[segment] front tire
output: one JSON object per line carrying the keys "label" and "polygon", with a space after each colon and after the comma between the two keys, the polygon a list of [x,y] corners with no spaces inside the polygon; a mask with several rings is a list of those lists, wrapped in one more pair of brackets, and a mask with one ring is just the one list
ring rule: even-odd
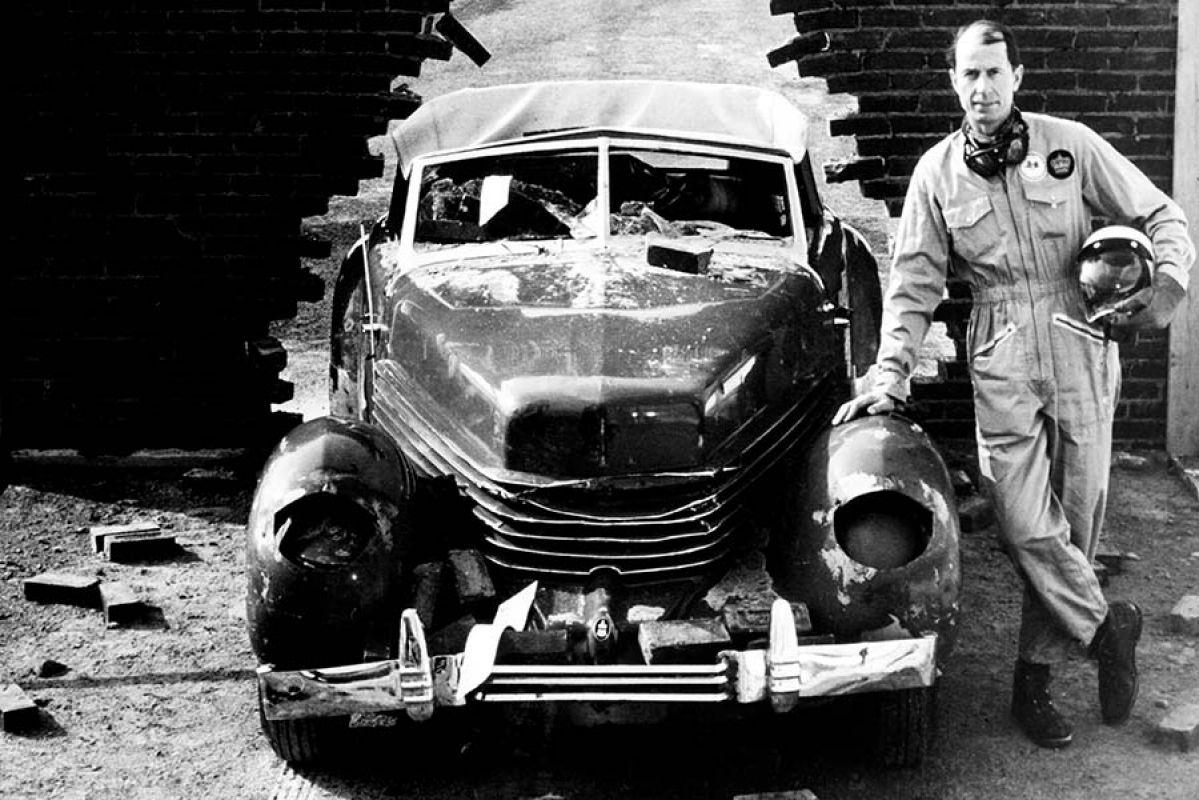
{"label": "front tire", "polygon": [[325,760],[343,744],[350,720],[350,716],[304,718],[283,720],[269,720],[265,715],[261,693],[259,688],[258,705],[260,723],[263,731],[276,754],[285,761],[292,764],[310,764]]}
{"label": "front tire", "polygon": [[926,755],[934,732],[935,714],[935,689],[930,687],[880,693],[875,699],[875,745],[878,757],[884,766],[894,768],[911,768],[921,764]]}

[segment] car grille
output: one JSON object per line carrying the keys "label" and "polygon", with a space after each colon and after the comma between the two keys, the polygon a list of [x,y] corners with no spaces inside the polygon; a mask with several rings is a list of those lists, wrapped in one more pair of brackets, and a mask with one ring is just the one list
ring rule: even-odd
{"label": "car grille", "polygon": [[376,422],[393,436],[420,471],[430,476],[453,475],[463,495],[472,501],[474,514],[482,524],[480,548],[492,563],[516,572],[582,578],[602,570],[612,570],[633,581],[681,577],[722,560],[754,525],[747,499],[767,471],[828,417],[835,394],[830,382],[821,382],[787,414],[768,428],[729,466],[721,470],[689,471],[619,479],[545,482],[541,484],[505,480],[505,473],[480,469],[477,459],[453,445],[437,432],[448,428],[449,420],[430,420],[418,414],[410,399],[423,393],[391,364],[383,363],[376,374]]}

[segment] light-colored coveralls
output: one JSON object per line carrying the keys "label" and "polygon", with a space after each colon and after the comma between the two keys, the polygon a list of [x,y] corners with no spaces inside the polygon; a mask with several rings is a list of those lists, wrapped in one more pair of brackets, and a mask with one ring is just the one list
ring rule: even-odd
{"label": "light-colored coveralls", "polygon": [[909,395],[909,378],[949,273],[971,285],[974,304],[966,338],[974,390],[980,470],[993,498],[1001,533],[1025,585],[1018,656],[1033,663],[1055,663],[1091,641],[1108,608],[1091,565],[1104,516],[1109,474],[1112,422],[1121,380],[1117,344],[1086,322],[1074,259],[1091,230],[1092,214],[1141,229],[1152,239],[1158,267],[1185,288],[1194,253],[1181,209],[1100,136],[1081,124],[1030,112],[1028,156],[990,180],[973,173],[964,163],[962,131],[948,136],[923,155],[912,176],[896,238],[873,386],[904,402]]}

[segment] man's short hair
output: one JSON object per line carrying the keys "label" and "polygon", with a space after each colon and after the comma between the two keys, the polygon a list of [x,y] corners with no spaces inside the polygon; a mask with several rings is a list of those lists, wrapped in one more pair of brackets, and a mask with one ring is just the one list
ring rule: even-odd
{"label": "man's short hair", "polygon": [[961,27],[957,30],[951,43],[945,51],[946,61],[951,70],[956,67],[956,48],[960,40],[968,33],[977,32],[984,44],[1004,43],[1009,61],[1013,68],[1021,64],[1018,47],[1013,32],[1004,24],[989,19],[980,19]]}

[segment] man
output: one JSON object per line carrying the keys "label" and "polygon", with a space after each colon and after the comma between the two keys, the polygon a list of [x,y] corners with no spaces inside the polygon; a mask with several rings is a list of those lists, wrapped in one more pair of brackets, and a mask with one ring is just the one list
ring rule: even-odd
{"label": "man", "polygon": [[[885,299],[880,350],[863,393],[841,406],[833,421],[837,425],[864,412],[881,415],[907,400],[911,372],[949,273],[966,281],[972,288],[973,308],[967,339],[975,403],[980,471],[994,503],[1001,535],[1025,587],[1011,710],[1023,733],[1040,746],[1058,748],[1071,743],[1072,729],[1052,703],[1049,668],[1083,647],[1098,662],[1100,703],[1104,722],[1117,725],[1129,718],[1138,690],[1135,649],[1143,625],[1140,611],[1132,602],[1106,602],[1091,565],[1105,512],[1113,417],[1120,381],[1117,345],[1107,333],[1166,327],[1185,292],[1194,253],[1181,210],[1105,140],[1081,124],[1038,114],[1023,114],[1012,104],[1024,73],[1011,30],[1000,24],[982,19],[959,30],[948,53],[951,82],[966,115],[961,129],[928,150],[914,170],[896,237],[890,283]],[[1106,330],[1087,323],[1075,259],[1091,228],[1092,215],[1140,229],[1151,239],[1156,260],[1151,301],[1137,312],[1109,317]]]}

